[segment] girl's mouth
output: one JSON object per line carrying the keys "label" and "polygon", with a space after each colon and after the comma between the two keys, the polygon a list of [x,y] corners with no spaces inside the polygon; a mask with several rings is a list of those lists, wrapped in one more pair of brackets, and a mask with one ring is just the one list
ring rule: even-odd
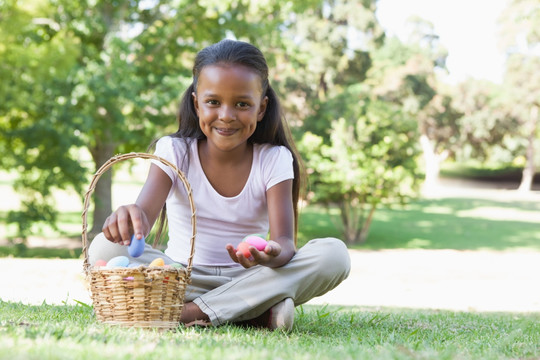
{"label": "girl's mouth", "polygon": [[234,134],[237,130],[238,129],[228,128],[215,128],[215,131],[219,134],[223,136],[229,136]]}

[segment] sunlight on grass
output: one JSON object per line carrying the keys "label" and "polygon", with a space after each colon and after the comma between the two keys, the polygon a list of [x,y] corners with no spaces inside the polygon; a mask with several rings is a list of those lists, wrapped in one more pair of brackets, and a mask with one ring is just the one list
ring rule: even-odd
{"label": "sunlight on grass", "polygon": [[459,217],[472,218],[507,221],[517,221],[539,223],[540,221],[540,214],[537,212],[505,207],[487,206],[477,207],[472,209],[459,211],[455,214]]}
{"label": "sunlight on grass", "polygon": [[448,198],[444,199],[422,199],[414,201],[405,207],[381,208],[376,211],[367,242],[362,245],[354,246],[359,249],[385,249],[408,248],[433,249],[478,250],[531,250],[540,251],[540,230],[538,223],[540,216],[540,212],[536,203],[519,201],[513,202],[464,198]]}
{"label": "sunlight on grass", "polygon": [[439,214],[450,214],[452,213],[452,209],[450,207],[442,206],[437,206],[433,205],[431,206],[427,206],[423,209],[426,213]]}
{"label": "sunlight on grass", "polygon": [[425,228],[430,228],[434,226],[433,222],[429,221],[420,220],[415,223],[414,222],[414,226]]}
{"label": "sunlight on grass", "polygon": [[406,245],[407,248],[429,248],[431,244],[431,241],[424,239],[415,238],[408,242]]}

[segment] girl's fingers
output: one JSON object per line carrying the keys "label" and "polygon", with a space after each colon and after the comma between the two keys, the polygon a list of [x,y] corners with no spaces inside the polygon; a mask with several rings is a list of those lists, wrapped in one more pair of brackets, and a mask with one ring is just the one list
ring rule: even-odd
{"label": "girl's fingers", "polygon": [[128,207],[130,220],[133,228],[132,229],[134,234],[137,239],[142,239],[145,231],[144,227],[146,226],[147,222],[146,217],[139,207],[135,205]]}
{"label": "girl's fingers", "polygon": [[239,263],[239,262],[236,251],[233,245],[229,244],[227,244],[226,247],[226,249],[230,257],[234,262]]}
{"label": "girl's fingers", "polygon": [[117,224],[119,233],[119,237],[121,241],[124,245],[129,245],[131,237],[131,229],[130,218],[129,213],[125,207],[121,207],[116,211],[117,215]]}
{"label": "girl's fingers", "polygon": [[252,261],[247,258],[240,252],[239,251],[236,255],[239,263],[245,268],[249,268],[258,264],[257,262],[253,261]]}
{"label": "girl's fingers", "polygon": [[107,218],[102,229],[103,232],[106,238],[110,241],[116,243],[120,241],[119,232],[118,232],[116,215],[114,212],[113,214]]}
{"label": "girl's fingers", "polygon": [[109,241],[113,241],[114,240],[109,230],[108,224],[109,218],[107,218],[104,223],[103,228],[102,226],[102,231],[104,235]]}
{"label": "girl's fingers", "polygon": [[102,229],[103,232],[106,238],[113,242],[125,245],[130,245],[132,234],[136,235],[137,239],[141,239],[144,235],[149,226],[148,221],[143,211],[137,205],[133,204],[134,205],[121,206],[107,218]]}
{"label": "girl's fingers", "polygon": [[249,248],[251,255],[248,259],[241,251],[236,250],[233,245],[227,243],[226,249],[229,254],[230,258],[235,262],[241,264],[245,268],[249,268],[258,265],[264,265],[270,262],[270,261],[281,253],[281,248],[279,244],[271,240],[263,251],[258,251],[255,247],[251,246]]}
{"label": "girl's fingers", "polygon": [[281,248],[280,244],[274,241],[268,241],[268,243],[264,250],[263,250],[265,254],[266,254],[273,257],[278,257],[281,252]]}

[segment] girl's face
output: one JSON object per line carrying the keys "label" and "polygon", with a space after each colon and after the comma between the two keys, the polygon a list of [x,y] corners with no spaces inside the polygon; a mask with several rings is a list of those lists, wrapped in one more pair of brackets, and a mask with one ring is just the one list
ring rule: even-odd
{"label": "girl's face", "polygon": [[261,78],[257,73],[242,65],[228,64],[217,64],[204,67],[199,76],[197,89],[192,95],[199,120],[200,128],[207,138],[207,144],[222,151],[230,151],[246,145],[248,139],[254,132],[258,123],[263,118],[268,100],[266,96],[262,98]]}

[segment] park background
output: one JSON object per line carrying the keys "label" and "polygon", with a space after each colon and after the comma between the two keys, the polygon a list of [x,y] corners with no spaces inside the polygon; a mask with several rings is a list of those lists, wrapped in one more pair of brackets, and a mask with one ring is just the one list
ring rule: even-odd
{"label": "park background", "polygon": [[[302,204],[299,231],[299,246],[312,237],[335,236],[345,240],[351,252],[354,270],[347,282],[313,304],[364,306],[368,313],[389,307],[484,312],[537,313],[540,309],[540,296],[534,285],[540,262],[540,185],[534,175],[539,165],[540,33],[540,7],[536,0],[492,1],[339,1],[217,0],[183,1],[12,1],[0,1],[0,249],[2,272],[21,276],[3,277],[1,300],[34,304],[75,304],[86,301],[80,250],[82,198],[97,167],[117,153],[145,152],[153,139],[175,131],[175,113],[179,98],[190,81],[191,64],[198,49],[224,38],[244,39],[258,46],[268,58],[271,82],[279,94],[310,179]],[[90,208],[90,234],[97,232],[112,208],[135,200],[149,165],[135,161],[117,166],[101,178]],[[507,356],[538,356],[539,348],[531,342],[524,352]],[[35,275],[47,273],[54,286]]]}

